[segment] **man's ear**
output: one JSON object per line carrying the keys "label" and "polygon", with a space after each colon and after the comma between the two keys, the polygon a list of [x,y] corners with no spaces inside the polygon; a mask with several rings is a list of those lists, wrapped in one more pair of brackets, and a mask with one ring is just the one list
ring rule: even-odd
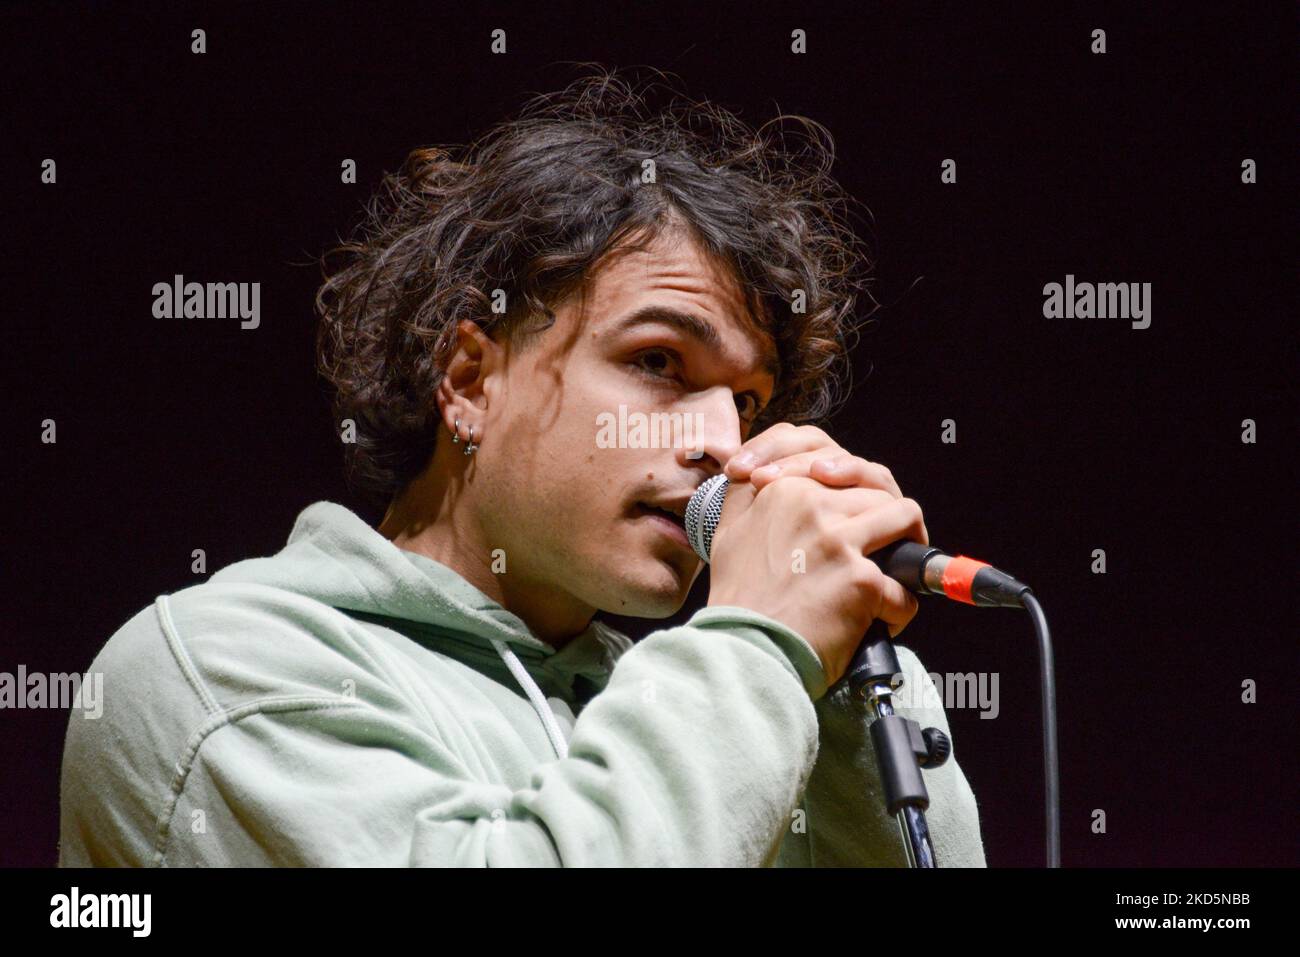
{"label": "man's ear", "polygon": [[463,318],[456,327],[457,344],[438,387],[438,399],[443,415],[452,419],[458,416],[465,421],[476,421],[482,417],[499,384],[497,380],[505,365],[505,347],[495,341],[475,322]]}

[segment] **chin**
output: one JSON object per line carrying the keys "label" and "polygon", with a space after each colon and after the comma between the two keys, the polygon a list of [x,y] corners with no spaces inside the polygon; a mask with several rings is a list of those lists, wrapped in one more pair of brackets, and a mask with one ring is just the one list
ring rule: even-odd
{"label": "chin", "polygon": [[[685,603],[694,576],[684,577],[683,571],[669,563],[655,558],[647,558],[634,569],[626,569],[626,573],[609,582],[608,593],[615,597],[602,604],[602,610],[613,614],[642,618],[667,618],[677,613]],[[615,558],[605,567],[618,568],[619,558]]]}
{"label": "chin", "polygon": [[605,537],[596,553],[584,555],[584,565],[593,571],[592,582],[597,587],[593,596],[601,600],[588,602],[605,612],[622,616],[654,619],[671,617],[683,607],[703,563],[685,545],[677,544],[645,518],[639,517]]}

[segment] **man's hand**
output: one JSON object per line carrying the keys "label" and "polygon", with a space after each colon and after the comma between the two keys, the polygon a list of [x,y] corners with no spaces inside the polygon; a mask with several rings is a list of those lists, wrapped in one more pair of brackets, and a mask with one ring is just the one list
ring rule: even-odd
{"label": "man's hand", "polygon": [[729,487],[713,540],[708,605],[745,606],[784,624],[802,636],[820,657],[828,688],[842,677],[872,620],[885,620],[892,636],[900,632],[917,612],[917,598],[898,582],[885,575],[867,555],[900,538],[912,538],[919,532],[921,516],[918,504],[876,489],[829,487],[804,476],[773,482],[757,493],[748,481]]}
{"label": "man's hand", "polygon": [[[725,465],[724,473],[732,483],[750,481],[756,492],[780,477],[809,477],[831,487],[877,488],[901,499],[902,493],[889,468],[848,453],[819,428],[782,422],[774,425],[745,443]],[[923,544],[929,544],[928,530],[922,521]]]}
{"label": "man's hand", "polygon": [[[749,483],[750,496],[757,496],[762,489],[783,478],[811,479],[826,487],[875,493],[872,499],[864,503],[867,512],[892,504],[914,513],[913,523],[906,537],[929,545],[929,538],[919,504],[903,497],[901,490],[888,468],[847,452],[818,427],[778,423],[746,443],[725,465],[724,472],[732,483]],[[891,637],[896,637],[910,622],[918,607],[913,596],[881,574],[888,597],[876,614],[889,622]],[[876,549],[870,544],[862,556]],[[867,565],[877,568],[868,558]]]}

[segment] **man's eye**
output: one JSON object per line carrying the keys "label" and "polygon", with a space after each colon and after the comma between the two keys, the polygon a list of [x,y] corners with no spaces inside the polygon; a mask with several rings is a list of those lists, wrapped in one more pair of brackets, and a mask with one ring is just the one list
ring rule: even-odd
{"label": "man's eye", "polygon": [[[644,373],[657,379],[672,379],[671,370],[674,365],[680,366],[681,362],[680,357],[672,350],[654,347],[637,355],[634,361],[634,366]],[[751,391],[734,396],[740,417],[747,424],[752,424],[762,410],[761,398]]]}
{"label": "man's eye", "polygon": [[740,416],[746,423],[752,423],[758,416],[760,409],[760,401],[758,397],[751,393],[743,393],[735,397]]}
{"label": "man's eye", "polygon": [[636,358],[636,366],[654,377],[667,378],[667,374],[675,360],[673,354],[667,350],[661,349],[652,349],[642,353]]}

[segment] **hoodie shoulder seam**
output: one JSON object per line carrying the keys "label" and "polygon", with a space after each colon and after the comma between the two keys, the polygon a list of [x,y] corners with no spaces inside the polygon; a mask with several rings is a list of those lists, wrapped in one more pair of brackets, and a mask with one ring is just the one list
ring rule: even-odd
{"label": "hoodie shoulder seam", "polygon": [[222,710],[200,675],[196,666],[181,642],[178,630],[175,624],[166,595],[157,597],[155,605],[161,630],[168,646],[180,669],[210,715],[218,713]]}
{"label": "hoodie shoulder seam", "polygon": [[228,710],[219,710],[192,733],[180,758],[176,763],[174,775],[157,820],[152,867],[161,867],[168,848],[174,814],[199,751],[208,738],[221,729],[235,724],[247,717],[270,713],[282,713],[324,710],[332,708],[371,708],[367,702],[338,696],[323,697],[313,696],[284,696],[262,698]]}

